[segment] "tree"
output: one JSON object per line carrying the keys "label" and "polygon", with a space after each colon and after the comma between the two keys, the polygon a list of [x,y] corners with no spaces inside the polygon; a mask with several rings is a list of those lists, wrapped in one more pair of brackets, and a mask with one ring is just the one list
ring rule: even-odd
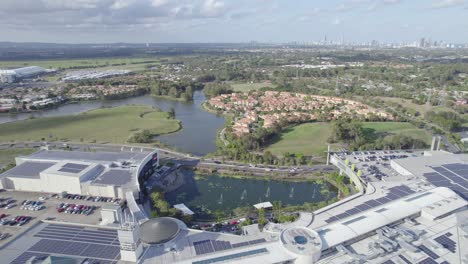
{"label": "tree", "polygon": [[268,222],[265,216],[265,210],[264,208],[260,208],[258,211],[258,224],[261,226],[265,226]]}
{"label": "tree", "polygon": [[175,115],[176,115],[174,107],[170,107],[169,112],[168,110],[169,118],[174,119],[175,119]]}
{"label": "tree", "polygon": [[275,218],[278,218],[281,214],[282,202],[280,201],[273,201],[273,209],[275,216]]}

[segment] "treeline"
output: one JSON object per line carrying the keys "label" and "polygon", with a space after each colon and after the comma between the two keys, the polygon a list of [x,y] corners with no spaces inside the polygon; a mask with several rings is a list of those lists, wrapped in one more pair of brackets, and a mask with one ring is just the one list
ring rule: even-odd
{"label": "treeline", "polygon": [[265,164],[283,166],[305,165],[308,161],[302,153],[292,153],[286,152],[280,157],[274,155],[269,151],[263,151],[264,147],[269,145],[276,141],[283,128],[288,125],[286,120],[280,120],[274,127],[266,129],[262,127],[260,127],[254,131],[241,137],[238,137],[231,133],[231,128],[227,127],[226,132],[226,136],[229,142],[230,143],[226,146],[222,143],[218,143],[218,154],[225,156],[227,158],[255,164]]}
{"label": "treeline", "polygon": [[154,80],[150,85],[150,91],[152,95],[159,96],[166,96],[174,98],[179,98],[188,101],[193,100],[193,94],[195,90],[199,90],[203,88],[203,84],[198,82],[186,81],[181,81],[177,82],[162,80]]}
{"label": "treeline", "polygon": [[343,120],[337,120],[332,123],[332,131],[328,141],[331,143],[339,143],[337,142],[345,143],[353,150],[366,150],[373,149],[377,150],[390,149],[417,149],[426,148],[427,144],[422,140],[408,136],[399,134],[395,135],[383,136],[377,135],[374,130],[364,129],[361,123],[353,120],[341,119]]}
{"label": "treeline", "polygon": [[464,122],[463,118],[459,115],[457,113],[448,111],[438,112],[430,111],[426,113],[425,118],[429,121],[434,123],[438,125],[444,129],[453,132],[459,130],[462,126]]}
{"label": "treeline", "polygon": [[231,93],[233,92],[230,86],[230,85],[219,83],[208,83],[204,85],[203,91],[207,97],[212,97],[217,96],[223,94]]}

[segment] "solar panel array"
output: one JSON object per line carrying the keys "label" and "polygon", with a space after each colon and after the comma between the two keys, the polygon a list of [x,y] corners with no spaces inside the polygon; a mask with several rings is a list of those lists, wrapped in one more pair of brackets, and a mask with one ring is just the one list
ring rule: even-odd
{"label": "solar panel array", "polygon": [[247,257],[268,252],[269,251],[265,248],[261,248],[261,249],[252,250],[239,253],[232,254],[220,257],[204,260],[192,262],[192,264],[210,264],[214,263],[225,262],[225,263],[235,259],[240,258]]}
{"label": "solar panel array", "polygon": [[428,248],[426,246],[422,245],[418,247],[420,248],[419,249],[425,253],[431,258],[435,259],[439,258],[439,255],[438,255]]}
{"label": "solar panel array", "polygon": [[41,239],[41,240],[28,249],[28,251],[33,252],[56,254],[93,258],[105,259],[110,260],[115,260],[120,258],[120,248],[116,246],[111,246],[87,243],[75,242],[45,239]]}
{"label": "solar panel array", "polygon": [[44,228],[34,236],[47,239],[61,240],[70,241],[85,242],[108,245],[119,246],[120,244],[118,240],[117,234],[117,230],[103,229],[98,229],[92,230],[77,226],[58,225],[54,224],[55,225],[49,225]]}
{"label": "solar panel array", "polygon": [[435,186],[440,187],[446,187],[450,188],[456,192],[466,200],[468,200],[468,164],[449,164],[443,165],[439,167],[430,167],[436,172],[427,173],[423,175],[429,182]]}
{"label": "solar panel array", "polygon": [[418,262],[418,264],[438,264],[438,262],[433,259],[429,257],[427,258],[426,258]]}
{"label": "solar panel array", "polygon": [[48,254],[40,253],[29,252],[25,252],[19,256],[10,263],[11,264],[24,264],[28,263],[28,261],[34,257],[37,260],[42,260],[46,259],[49,255]]}
{"label": "solar panel array", "polygon": [[[35,260],[44,260],[51,255],[47,254],[34,252],[29,252],[29,251],[23,253],[10,263],[11,264],[26,264],[31,263],[27,261],[31,260],[34,257]],[[107,260],[87,258],[86,258],[80,263],[93,264],[117,264],[117,261]]]}
{"label": "solar panel array", "polygon": [[401,255],[398,255],[400,259],[401,259],[407,264],[412,264],[412,262],[406,258],[406,257],[400,254]]}
{"label": "solar panel array", "polygon": [[[448,237],[452,234],[448,233],[443,235],[442,235],[434,239],[437,243],[441,244],[444,248],[448,249],[450,252],[455,253],[456,253],[456,242]],[[451,234],[450,235],[446,235],[449,234]]]}
{"label": "solar panel array", "polygon": [[351,216],[368,210],[381,205],[388,203],[392,201],[409,195],[416,192],[404,185],[399,185],[401,186],[397,186],[389,188],[386,196],[373,200],[369,200],[346,211],[340,214],[331,217],[325,220],[326,223],[331,223]]}
{"label": "solar panel array", "polygon": [[79,164],[73,163],[67,163],[63,165],[61,169],[58,170],[58,171],[70,173],[79,173],[84,170],[84,169],[88,167],[88,165]]}
{"label": "solar panel array", "polygon": [[104,229],[91,229],[78,226],[73,226],[54,224],[49,224],[33,236],[42,238],[27,251],[45,254],[57,254],[75,256],[83,258],[89,258],[113,261],[120,258],[120,252],[119,243],[116,230]]}
{"label": "solar panel array", "polygon": [[228,250],[229,249],[258,244],[266,242],[266,240],[264,239],[258,239],[254,240],[248,241],[232,244],[228,241],[214,240],[206,240],[194,242],[193,243],[194,248],[197,256],[198,255],[206,254],[218,251]]}

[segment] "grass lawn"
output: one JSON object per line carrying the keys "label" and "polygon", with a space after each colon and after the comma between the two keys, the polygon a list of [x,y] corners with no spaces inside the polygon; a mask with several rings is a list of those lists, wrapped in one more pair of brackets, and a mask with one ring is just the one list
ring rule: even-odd
{"label": "grass lawn", "polygon": [[[78,59],[56,60],[44,60],[22,61],[0,61],[0,68],[13,68],[31,66],[40,66],[45,68],[66,69],[73,67],[98,67],[111,68],[113,69],[118,68],[122,68],[128,67],[128,69],[133,70],[141,69],[145,64],[131,64],[136,63],[150,61],[153,65],[158,61],[150,58],[91,58],[89,59]],[[121,64],[125,63],[128,65],[118,66],[111,66],[111,64]]]}
{"label": "grass lawn", "polygon": [[331,127],[329,123],[307,123],[287,129],[282,133],[278,141],[264,149],[269,151],[276,155],[282,155],[286,152],[293,153],[302,153],[307,156],[316,155],[323,155],[327,148],[326,142],[331,132]]}
{"label": "grass lawn", "polygon": [[15,163],[15,157],[24,155],[28,155],[34,153],[38,149],[22,148],[20,149],[0,149],[0,168],[9,164],[14,163]]}
{"label": "grass lawn", "polygon": [[122,107],[97,109],[88,112],[75,115],[24,120],[0,125],[0,142],[21,141],[35,141],[49,138],[62,140],[91,142],[106,143],[125,143],[131,134],[144,129],[148,129],[154,134],[164,134],[177,131],[180,127],[179,121],[168,118],[168,114],[148,106],[132,105],[120,106]]}
{"label": "grass lawn", "polygon": [[[276,155],[281,155],[286,152],[293,153],[302,153],[308,156],[322,156],[328,147],[326,142],[330,135],[331,131],[331,123],[307,123],[288,129],[282,133],[278,141],[269,146],[265,149],[270,151]],[[368,135],[372,135],[373,140],[391,135],[402,134],[423,140],[430,145],[432,135],[425,130],[417,128],[410,123],[396,122],[368,122],[363,124],[363,128]]]}
{"label": "grass lawn", "polygon": [[418,128],[409,123],[403,122],[366,122],[368,123],[363,123],[363,127],[366,133],[373,132],[374,136],[374,139],[391,135],[401,134],[422,140],[427,144],[430,145],[432,137],[431,133],[423,129]]}
{"label": "grass lawn", "polygon": [[401,98],[387,97],[378,97],[378,99],[380,99],[386,102],[397,103],[410,110],[421,113],[423,115],[429,111],[433,111],[437,112],[444,111],[453,111],[453,110],[447,107],[443,106],[433,106],[424,104],[424,105],[415,104],[410,100]]}
{"label": "grass lawn", "polygon": [[254,90],[258,90],[264,87],[271,87],[269,88],[275,87],[275,85],[270,83],[266,83],[261,82],[263,83],[232,83],[231,86],[234,91],[239,92],[246,92]]}

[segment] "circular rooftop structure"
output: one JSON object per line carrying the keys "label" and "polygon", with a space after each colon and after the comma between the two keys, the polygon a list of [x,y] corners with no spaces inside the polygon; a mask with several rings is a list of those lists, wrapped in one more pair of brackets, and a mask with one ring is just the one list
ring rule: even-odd
{"label": "circular rooftop structure", "polygon": [[179,233],[181,229],[181,225],[179,225],[179,221],[176,219],[168,217],[161,217],[152,219],[151,219],[143,223],[140,227],[140,237],[143,243],[150,244],[162,244],[167,242],[175,238]]}
{"label": "circular rooftop structure", "polygon": [[294,227],[284,230],[281,234],[280,241],[284,248],[298,257],[298,259],[296,259],[296,263],[313,263],[319,259],[321,254],[322,245],[322,241],[318,233],[313,230],[303,227]]}

